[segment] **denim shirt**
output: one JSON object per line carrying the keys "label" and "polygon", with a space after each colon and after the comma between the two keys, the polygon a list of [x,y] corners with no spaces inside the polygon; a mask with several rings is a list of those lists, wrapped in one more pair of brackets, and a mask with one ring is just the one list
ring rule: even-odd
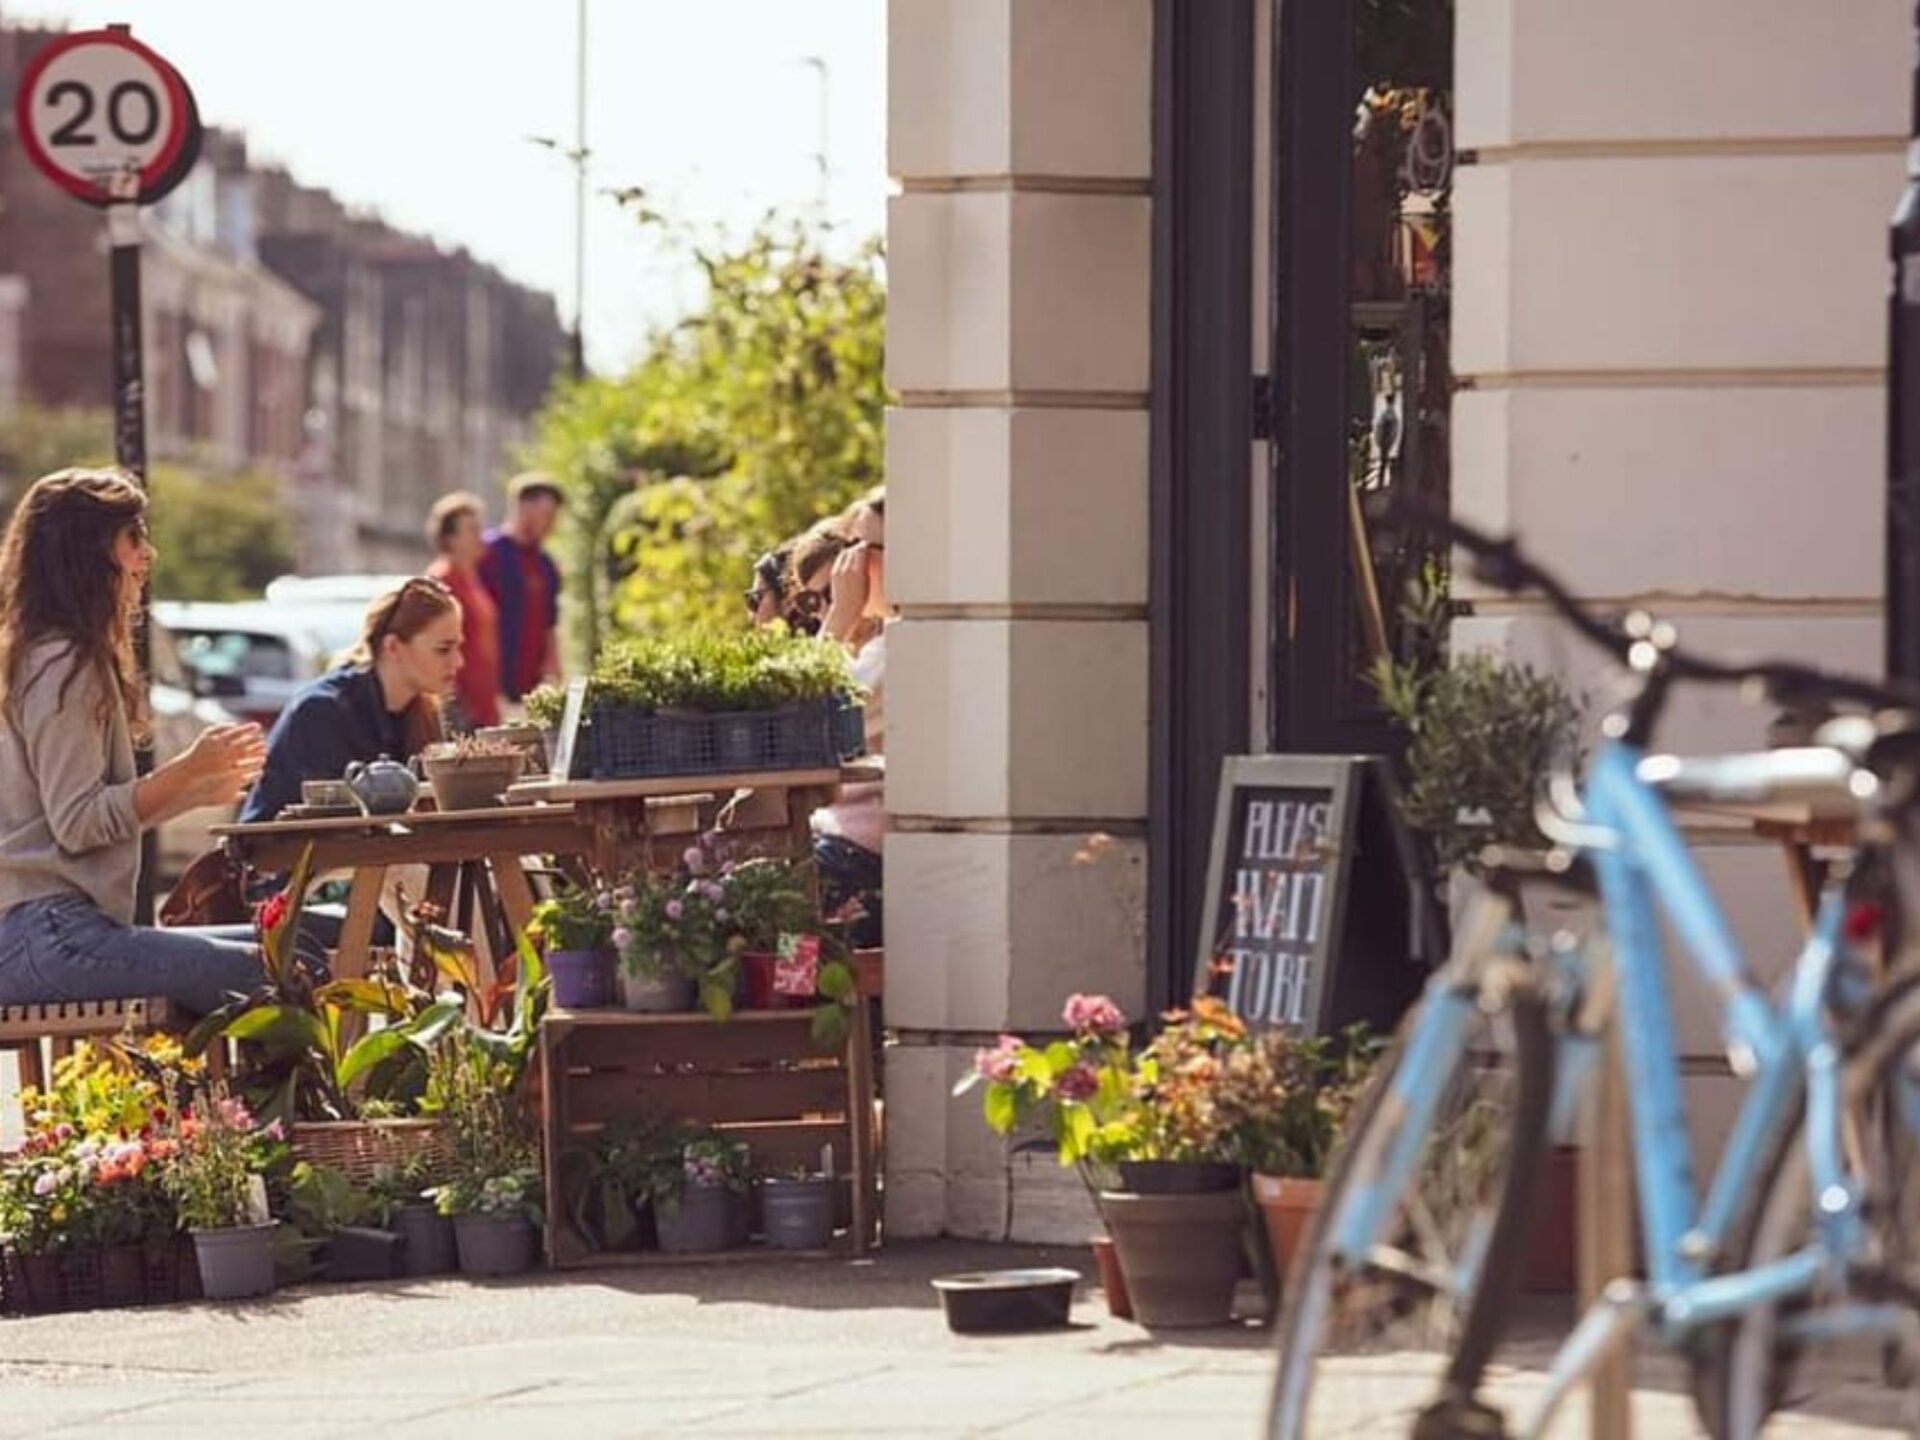
{"label": "denim shirt", "polygon": [[384,755],[405,760],[404,716],[387,711],[378,678],[372,668],[349,666],[329,672],[302,689],[284,709],[270,732],[264,770],[239,815],[244,824],[275,818],[283,807],[301,802],[301,784],[308,779],[340,779],[350,762],[370,762]]}

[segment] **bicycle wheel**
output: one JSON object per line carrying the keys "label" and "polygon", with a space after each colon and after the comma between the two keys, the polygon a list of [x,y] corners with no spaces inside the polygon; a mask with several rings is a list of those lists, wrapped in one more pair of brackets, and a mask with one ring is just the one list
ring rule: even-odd
{"label": "bicycle wheel", "polygon": [[[1544,999],[1524,961],[1501,956],[1468,981],[1441,981],[1406,1019],[1334,1162],[1311,1238],[1291,1268],[1278,1335],[1281,1356],[1267,1422],[1275,1439],[1404,1435],[1437,1397],[1468,1401],[1495,1348],[1516,1285],[1529,1216],[1524,1200],[1539,1169],[1552,1099],[1553,1051]],[[1397,1184],[1387,1175],[1398,1154],[1410,1157]],[[1369,1228],[1356,1223],[1371,1205],[1381,1217]],[[1424,1109],[1428,1118],[1417,1136],[1408,1127]],[[1349,1230],[1372,1229],[1345,1249]]]}
{"label": "bicycle wheel", "polygon": [[[1695,1397],[1708,1431],[1722,1440],[1747,1440],[1770,1433],[1805,1433],[1815,1423],[1836,1427],[1826,1434],[1920,1436],[1920,1227],[1920,1176],[1916,1176],[1916,1113],[1900,1100],[1902,1085],[1920,1087],[1920,977],[1907,977],[1865,1015],[1845,1056],[1841,1129],[1848,1169],[1863,1188],[1864,1250],[1846,1270],[1845,1285],[1755,1308],[1709,1336],[1696,1359]],[[1729,1253],[1737,1270],[1787,1258],[1813,1242],[1811,1189],[1805,1116],[1789,1129]],[[1904,1325],[1898,1332],[1827,1334],[1811,1328],[1824,1311],[1830,1321],[1842,1299],[1875,1304]]]}

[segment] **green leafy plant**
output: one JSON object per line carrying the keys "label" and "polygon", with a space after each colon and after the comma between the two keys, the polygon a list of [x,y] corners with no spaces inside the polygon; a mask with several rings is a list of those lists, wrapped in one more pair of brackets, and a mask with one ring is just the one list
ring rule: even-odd
{"label": "green leafy plant", "polygon": [[307,1238],[320,1241],[338,1229],[361,1225],[382,1217],[380,1204],[369,1189],[356,1184],[346,1172],[330,1164],[315,1164],[304,1160],[295,1162],[289,1179],[284,1214]]}
{"label": "green leafy plant", "polygon": [[[1480,852],[1491,843],[1525,850],[1547,847],[1533,815],[1536,801],[1556,765],[1578,765],[1584,702],[1558,679],[1520,663],[1477,651],[1446,658],[1439,647],[1416,646],[1413,652],[1442,658],[1378,662],[1370,676],[1383,705],[1408,736],[1400,807],[1408,825],[1423,838],[1438,875],[1458,864],[1475,870]],[[1431,578],[1410,597],[1409,613],[1444,626],[1445,598]]]}
{"label": "green leafy plant", "polygon": [[846,648],[823,638],[792,635],[771,628],[741,633],[702,631],[669,637],[657,636],[620,642],[607,648],[593,672],[590,694],[596,704],[624,706],[651,711],[734,712],[772,709],[791,702],[821,700],[858,693]]}
{"label": "green leafy plant", "polygon": [[1225,1127],[1232,1133],[1239,1161],[1253,1171],[1283,1177],[1312,1178],[1323,1176],[1335,1146],[1377,1060],[1381,1047],[1363,1025],[1354,1025],[1337,1037],[1311,1037],[1275,1030],[1261,1032],[1225,1055],[1213,1099]]}
{"label": "green leafy plant", "polygon": [[609,897],[569,885],[553,896],[538,903],[533,910],[528,936],[550,951],[590,951],[610,946],[614,923]]}
{"label": "green leafy plant", "polygon": [[647,1114],[628,1114],[613,1118],[589,1144],[575,1146],[562,1154],[557,1168],[563,1202],[578,1234],[597,1250],[629,1248],[640,1235],[640,1209],[651,1201],[663,1143],[674,1128]]}
{"label": "green leafy plant", "polygon": [[771,218],[744,239],[692,235],[635,193],[631,213],[701,275],[705,300],[697,310],[652,337],[641,360],[625,374],[561,382],[537,421],[529,462],[560,477],[568,492],[561,537],[572,668],[583,670],[606,632],[683,633],[695,627],[745,627],[740,592],[756,554],[842,507],[882,478],[886,389],[883,370],[885,290],[877,239],[852,249],[824,232]]}
{"label": "green leafy plant", "polygon": [[466,1037],[437,1046],[430,1062],[429,1096],[433,1108],[446,1124],[450,1155],[446,1180],[431,1192],[442,1215],[482,1214],[500,1216],[522,1214],[538,1225],[544,1214],[538,1148],[526,1115],[513,1094],[517,1077],[512,1067]]}
{"label": "green leafy plant", "polygon": [[524,696],[523,705],[529,722],[545,729],[553,729],[560,725],[564,717],[566,698],[565,692],[557,686],[546,684],[538,687]]}

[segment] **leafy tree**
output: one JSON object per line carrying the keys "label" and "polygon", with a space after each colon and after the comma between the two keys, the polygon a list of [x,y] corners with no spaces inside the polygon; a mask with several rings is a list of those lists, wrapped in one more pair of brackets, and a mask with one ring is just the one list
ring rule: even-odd
{"label": "leafy tree", "polygon": [[[189,461],[161,461],[150,464],[151,526],[159,556],[152,583],[156,597],[173,600],[232,600],[257,596],[269,580],[296,567],[293,533],[280,483],[273,475],[258,471],[225,472]],[[10,514],[13,503],[38,476],[67,466],[110,464],[113,456],[110,415],[105,409],[22,407],[0,427],[0,523]]]}
{"label": "leafy tree", "polygon": [[744,624],[742,601],[754,556],[845,504],[881,478],[886,394],[883,375],[884,297],[879,241],[868,241],[848,260],[829,256],[819,234],[770,218],[737,246],[686,242],[707,280],[708,298],[700,310],[654,336],[643,359],[623,376],[563,382],[538,419],[530,460],[560,478],[569,500],[561,545],[570,594],[569,640],[576,665],[597,650],[610,630],[648,633]]}

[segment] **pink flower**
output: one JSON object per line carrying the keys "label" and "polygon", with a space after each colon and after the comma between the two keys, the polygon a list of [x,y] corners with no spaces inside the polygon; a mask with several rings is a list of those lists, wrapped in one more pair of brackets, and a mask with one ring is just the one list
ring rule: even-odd
{"label": "pink flower", "polygon": [[684,913],[684,907],[682,901],[676,898],[666,902],[664,910],[668,920],[679,921]]}
{"label": "pink flower", "polygon": [[621,926],[614,929],[611,935],[612,944],[618,949],[623,951],[629,947],[632,941],[632,931],[628,928]]}
{"label": "pink flower", "polygon": [[57,1142],[64,1143],[72,1139],[75,1133],[74,1128],[71,1124],[62,1121],[54,1128],[54,1137]]}
{"label": "pink flower", "polygon": [[1092,1066],[1083,1062],[1075,1065],[1060,1074],[1054,1082],[1054,1092],[1060,1099],[1068,1101],[1082,1101],[1090,1098],[1097,1092],[1099,1084],[1097,1073]]}
{"label": "pink flower", "polygon": [[719,904],[725,897],[725,889],[716,882],[709,881],[702,883],[701,892],[710,903]]}
{"label": "pink flower", "polygon": [[1076,993],[1068,998],[1063,1011],[1063,1021],[1077,1033],[1101,1035],[1118,1033],[1126,1027],[1125,1013],[1107,996]]}
{"label": "pink flower", "polygon": [[52,1171],[43,1171],[36,1178],[33,1185],[33,1191],[36,1196],[44,1198],[58,1188],[59,1183]]}
{"label": "pink flower", "polygon": [[1021,1044],[1017,1037],[1003,1034],[994,1048],[977,1050],[973,1066],[977,1072],[990,1081],[1010,1081],[1015,1078]]}
{"label": "pink flower", "polygon": [[281,1120],[275,1119],[265,1129],[263,1133],[267,1139],[277,1142],[286,1138],[286,1130]]}
{"label": "pink flower", "polygon": [[683,854],[683,863],[690,874],[697,876],[704,875],[709,870],[709,861],[705,852],[700,846],[691,846]]}

